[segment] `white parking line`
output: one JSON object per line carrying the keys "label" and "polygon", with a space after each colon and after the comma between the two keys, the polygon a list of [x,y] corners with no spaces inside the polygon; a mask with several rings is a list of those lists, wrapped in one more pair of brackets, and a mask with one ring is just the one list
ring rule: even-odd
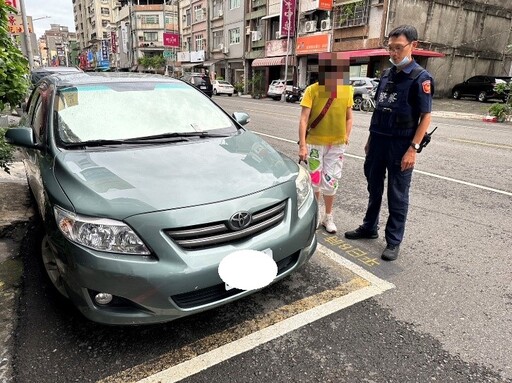
{"label": "white parking line", "polygon": [[[486,186],[473,183],[465,181],[428,172],[415,169],[414,168],[414,172],[420,174],[443,180],[468,186],[508,196],[512,196],[512,192],[510,192],[503,190],[492,188]],[[254,133],[263,136],[282,141],[296,144],[296,141],[283,138],[258,132],[252,131]],[[354,158],[364,160],[364,156],[353,155],[345,153],[345,156]]]}
{"label": "white parking line", "polygon": [[288,333],[359,302],[380,294],[396,286],[379,278],[318,243],[319,252],[369,282],[370,285],[296,315],[223,346],[138,381],[137,383],[173,383],[209,368],[231,358],[261,345]]}

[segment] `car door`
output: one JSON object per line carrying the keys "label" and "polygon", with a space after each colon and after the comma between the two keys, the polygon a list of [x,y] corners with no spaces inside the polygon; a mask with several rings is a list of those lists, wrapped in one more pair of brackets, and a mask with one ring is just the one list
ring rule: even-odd
{"label": "car door", "polygon": [[482,76],[475,76],[469,79],[468,80],[466,90],[463,94],[468,95],[474,96],[476,97],[482,88],[484,83],[484,77]]}
{"label": "car door", "polygon": [[41,149],[27,149],[24,162],[27,174],[27,179],[41,214],[41,217],[45,217],[44,211],[45,203],[45,187],[42,174],[43,171],[51,171],[52,167],[52,161],[47,149],[47,128],[50,117],[49,112],[50,89],[45,81],[35,89],[30,99],[27,121],[32,131],[34,141],[41,146]]}

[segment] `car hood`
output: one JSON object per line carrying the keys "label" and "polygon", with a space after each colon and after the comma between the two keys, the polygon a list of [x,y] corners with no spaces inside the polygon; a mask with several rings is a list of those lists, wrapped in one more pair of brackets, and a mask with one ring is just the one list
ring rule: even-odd
{"label": "car hood", "polygon": [[55,176],[76,212],[81,214],[121,219],[137,214],[213,203],[254,193],[288,181],[296,177],[297,167],[292,161],[282,156],[264,141],[252,133],[244,132],[228,138],[193,139],[189,142],[137,147],[128,147],[60,152],[56,157],[54,170]]}

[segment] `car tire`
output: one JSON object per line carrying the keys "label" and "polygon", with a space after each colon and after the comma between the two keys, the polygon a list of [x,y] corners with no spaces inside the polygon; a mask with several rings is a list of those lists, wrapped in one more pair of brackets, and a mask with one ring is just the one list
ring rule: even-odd
{"label": "car tire", "polygon": [[228,97],[232,97],[233,94],[228,94]]}
{"label": "car tire", "polygon": [[482,102],[486,102],[487,100],[487,95],[485,91],[481,91],[478,95],[477,97],[478,101]]}
{"label": "car tire", "polygon": [[452,97],[455,99],[460,99],[461,97],[461,95],[459,91],[458,90],[454,90],[452,93]]}
{"label": "car tire", "polygon": [[213,93],[214,95],[218,95],[217,92],[217,90],[215,89],[213,89]]}
{"label": "car tire", "polygon": [[57,259],[55,251],[52,247],[47,234],[44,234],[41,243],[41,259],[48,278],[56,290],[65,298],[69,298],[67,291],[64,284],[62,276],[58,268],[57,263]]}
{"label": "car tire", "polygon": [[352,110],[361,110],[361,108],[362,100],[363,100],[361,96],[354,96],[354,103],[352,108],[354,109]]}

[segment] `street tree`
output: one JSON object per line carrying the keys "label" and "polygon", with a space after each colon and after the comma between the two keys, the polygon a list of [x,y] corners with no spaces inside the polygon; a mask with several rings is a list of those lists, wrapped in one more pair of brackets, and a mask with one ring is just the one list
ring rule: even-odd
{"label": "street tree", "polygon": [[11,13],[17,13],[15,9],[7,5],[4,0],[0,0],[0,113],[8,105],[12,109],[26,98],[29,84],[27,76],[29,71],[28,62],[13,39],[8,28],[8,15]]}

